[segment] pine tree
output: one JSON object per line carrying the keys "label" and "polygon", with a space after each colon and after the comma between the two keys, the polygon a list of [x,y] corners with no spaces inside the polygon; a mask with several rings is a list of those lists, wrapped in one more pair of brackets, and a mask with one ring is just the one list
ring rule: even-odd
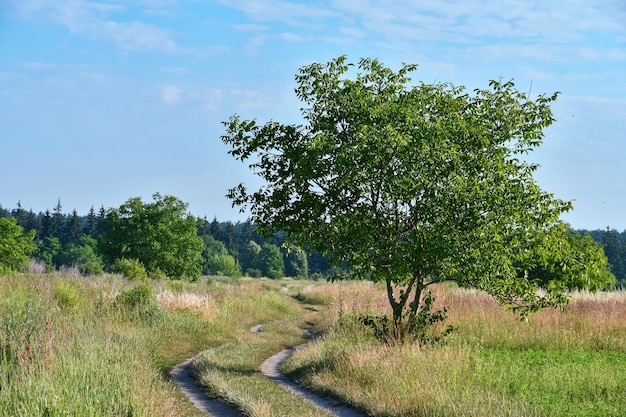
{"label": "pine tree", "polygon": [[236,256],[238,252],[237,237],[237,230],[232,222],[228,221],[225,226],[225,229],[223,233],[222,239],[226,247],[231,255]]}
{"label": "pine tree", "polygon": [[212,222],[211,221],[210,229],[210,233],[213,237],[215,240],[222,241],[222,239],[221,226],[216,217],[215,216]]}
{"label": "pine tree", "polygon": [[611,270],[619,282],[626,280],[624,265],[624,260],[622,255],[623,251],[619,241],[619,233],[614,229],[609,229],[608,226],[602,238],[602,243],[604,247],[605,254],[611,267]]}
{"label": "pine tree", "polygon": [[66,219],[65,223],[64,244],[77,244],[79,241],[81,235],[81,231],[78,213],[77,213],[76,209],[74,209],[71,216]]}
{"label": "pine tree", "polygon": [[40,239],[43,240],[46,238],[53,237],[54,233],[53,226],[53,219],[49,209],[47,209],[41,219],[42,229]]}
{"label": "pine tree", "polygon": [[88,214],[86,223],[84,228],[83,229],[83,233],[88,236],[93,237],[91,238],[96,237],[96,235],[98,223],[94,207],[92,205]]}
{"label": "pine tree", "polygon": [[12,217],[16,219],[17,225],[18,225],[25,229],[25,225],[26,221],[25,217],[26,211],[22,208],[21,201],[17,201],[17,208],[12,211]]}
{"label": "pine tree", "polygon": [[42,231],[42,227],[41,223],[40,216],[35,215],[31,208],[25,215],[25,231],[35,230],[36,234],[35,235],[35,239],[38,240],[40,239]]}
{"label": "pine tree", "polygon": [[59,238],[59,240],[62,240],[62,234],[63,220],[62,207],[60,198],[59,198],[56,206],[53,210],[52,221],[50,227],[50,236]]}

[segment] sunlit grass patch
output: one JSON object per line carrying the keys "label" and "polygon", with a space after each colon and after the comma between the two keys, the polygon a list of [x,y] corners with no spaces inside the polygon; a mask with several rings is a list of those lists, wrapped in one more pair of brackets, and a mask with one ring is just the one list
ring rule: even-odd
{"label": "sunlit grass patch", "polygon": [[332,294],[328,331],[324,336],[298,352],[286,364],[285,370],[309,386],[321,392],[333,394],[368,410],[374,415],[397,416],[569,416],[573,415],[618,416],[626,406],[626,371],[626,297],[621,293],[575,293],[564,312],[545,310],[533,316],[530,325],[504,309],[485,293],[442,285],[432,287],[437,306],[449,306],[449,323],[458,326],[458,330],[441,346],[423,349],[411,344],[384,346],[372,339],[372,335],[357,322],[342,320],[347,312],[363,312],[386,313],[387,308],[384,290],[372,284],[354,283],[331,289],[320,289]]}

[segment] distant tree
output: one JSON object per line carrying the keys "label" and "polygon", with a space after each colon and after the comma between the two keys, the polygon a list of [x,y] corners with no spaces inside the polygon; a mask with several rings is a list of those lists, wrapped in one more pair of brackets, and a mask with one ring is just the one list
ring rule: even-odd
{"label": "distant tree", "polygon": [[309,251],[307,253],[307,259],[309,274],[314,274],[319,277],[320,275],[326,277],[334,275],[334,269],[329,263],[328,256],[324,256],[321,252]]}
{"label": "distant tree", "polygon": [[259,254],[259,264],[262,274],[267,277],[274,279],[278,279],[284,277],[284,265],[283,256],[278,246],[266,243],[263,245]]}
{"label": "distant tree", "polygon": [[513,82],[490,82],[489,87],[468,93],[464,88],[442,83],[409,85],[409,75],[417,66],[404,64],[397,73],[372,59],[363,59],[356,65],[348,64],[344,56],[327,63],[304,66],[297,76],[296,95],[304,102],[303,115],[306,125],[287,125],[272,121],[262,125],[234,116],[227,122],[223,142],[231,147],[230,154],[241,160],[251,160],[251,167],[267,184],[258,190],[248,190],[242,183],[228,192],[234,204],[251,213],[251,219],[267,237],[283,230],[296,245],[324,253],[335,267],[347,266],[350,276],[385,283],[393,316],[384,329],[389,338],[400,339],[420,334],[422,325],[440,314],[429,312],[432,300],[427,287],[433,283],[453,278],[461,285],[483,289],[524,317],[542,307],[562,305],[568,299],[558,288],[538,295],[536,283],[518,275],[513,258],[530,249],[537,233],[555,226],[561,214],[572,206],[541,190],[532,177],[537,166],[527,162],[526,154],[542,143],[543,130],[553,122],[550,104],[558,95],[531,97],[515,89]]}
{"label": "distant tree", "polygon": [[53,232],[53,222],[51,214],[49,210],[47,209],[41,219],[41,224],[42,229],[40,238],[43,240],[49,237],[53,237],[54,233]]}
{"label": "distant tree", "polygon": [[231,254],[225,253],[227,254],[216,254],[212,256],[208,261],[208,269],[207,273],[210,275],[226,276],[234,278],[238,278],[242,276],[241,268],[235,258]]}
{"label": "distant tree", "polygon": [[46,264],[46,266],[49,271],[53,270],[57,267],[62,264],[61,255],[62,257],[62,247],[60,241],[57,237],[45,237],[42,242],[40,246],[40,257]]}
{"label": "distant tree", "polygon": [[222,240],[224,243],[230,254],[237,254],[238,250],[237,239],[237,231],[233,223],[229,221],[227,221],[224,226],[224,230],[222,232]]}
{"label": "distant tree", "polygon": [[204,245],[202,252],[203,263],[202,264],[202,273],[208,275],[214,274],[213,267],[210,262],[213,257],[217,255],[228,255],[228,251],[223,243],[214,239],[211,234],[201,236],[203,241]]}
{"label": "distant tree", "polygon": [[210,224],[206,218],[206,216],[203,218],[196,218],[196,224],[197,234],[200,236],[206,235],[210,234]]}
{"label": "distant tree", "polygon": [[[247,244],[243,245],[239,253],[239,259],[242,270],[247,273],[253,276],[260,275],[261,268],[260,264],[259,255],[261,251],[261,246],[253,240],[249,240]],[[257,274],[250,271],[255,271],[257,270],[260,272]]]}
{"label": "distant tree", "polygon": [[214,217],[214,218],[210,225],[210,232],[214,239],[220,241],[222,240],[222,237],[221,226],[216,217]]}
{"label": "distant tree", "polygon": [[238,242],[240,246],[247,244],[250,240],[254,240],[259,238],[256,233],[256,229],[254,225],[249,221],[244,221],[241,225],[240,229],[238,233]]}
{"label": "distant tree", "polygon": [[66,218],[64,230],[64,244],[78,244],[80,238],[82,234],[80,224],[80,218],[75,208],[71,215]]}
{"label": "distant tree", "polygon": [[83,235],[77,243],[70,243],[65,251],[63,251],[62,260],[62,264],[69,266],[77,266],[81,274],[90,275],[95,275],[103,273],[104,263],[100,255],[97,254],[97,242],[94,238],[84,235]]}
{"label": "distant tree", "polygon": [[602,245],[594,241],[590,234],[581,234],[575,231],[565,224],[561,224],[545,233],[541,233],[535,241],[535,248],[523,254],[523,258],[518,258],[521,262],[520,274],[527,274],[529,279],[537,282],[544,288],[554,287],[572,289],[585,289],[593,291],[613,289],[616,283],[616,278],[611,272]]}
{"label": "distant tree", "polygon": [[14,218],[0,218],[0,270],[17,270],[28,265],[29,257],[38,249],[34,242],[35,231],[25,232],[21,226],[19,226]]}
{"label": "distant tree", "polygon": [[159,276],[163,274],[175,279],[186,278],[197,279],[201,271],[203,241],[197,236],[195,218],[187,213],[187,204],[172,196],[162,196],[156,192],[151,203],[143,203],[140,198],[131,198],[117,209],[112,209],[107,213],[105,230],[98,240],[98,248],[107,262],[111,264],[118,259],[137,259],[143,264],[150,276]]}
{"label": "distant tree", "polygon": [[84,234],[90,237],[95,238],[97,237],[98,223],[98,219],[95,210],[93,206],[91,206],[87,218],[85,225],[82,231]]}
{"label": "distant tree", "polygon": [[35,233],[35,237],[36,241],[40,239],[42,231],[42,227],[40,218],[30,209],[25,216],[25,222],[24,229],[27,231],[34,230],[36,234]]}
{"label": "distant tree", "polygon": [[57,204],[53,210],[52,219],[50,226],[50,236],[59,238],[59,240],[62,240],[63,217],[61,201],[59,197]]}
{"label": "distant tree", "polygon": [[16,208],[12,212],[12,217],[16,219],[16,223],[23,228],[25,228],[25,222],[26,224],[25,217],[26,211],[22,208],[21,201],[18,201]]}
{"label": "distant tree", "polygon": [[308,262],[307,255],[303,249],[296,246],[288,248],[290,249],[286,252],[284,260],[285,270],[285,275],[298,278],[307,278],[309,274],[308,267]]}
{"label": "distant tree", "polygon": [[626,276],[625,259],[623,255],[623,245],[620,244],[619,233],[614,229],[610,229],[607,227],[602,236],[602,244],[607,258],[611,266],[611,270],[618,280],[622,281],[626,280]]}

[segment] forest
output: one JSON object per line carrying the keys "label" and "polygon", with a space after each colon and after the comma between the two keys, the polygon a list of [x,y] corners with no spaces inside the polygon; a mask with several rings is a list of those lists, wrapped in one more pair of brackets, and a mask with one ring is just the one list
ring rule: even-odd
{"label": "forest", "polygon": [[[190,275],[221,275],[233,277],[243,276],[279,278],[286,276],[314,279],[326,278],[335,272],[320,253],[293,248],[289,250],[284,246],[286,235],[279,233],[268,239],[256,232],[256,227],[248,221],[243,222],[219,221],[216,217],[211,220],[189,216],[195,223],[195,233],[201,240],[201,259],[191,262],[198,264],[199,272]],[[104,252],[103,235],[111,228],[107,216],[117,209],[100,207],[97,211],[92,207],[86,215],[79,214],[75,209],[65,214],[60,198],[53,209],[38,213],[23,208],[20,201],[14,209],[7,209],[0,205],[0,218],[13,218],[24,231],[33,233],[37,248],[32,258],[38,261],[30,267],[47,270],[72,270],[84,274],[97,274],[104,271],[133,273],[127,270],[129,265],[120,265],[114,262],[117,256],[107,258]],[[152,277],[157,278],[160,272],[153,271]],[[169,277],[181,278],[175,274],[167,273]],[[118,239],[125,239],[118,229]],[[169,197],[177,203],[182,204],[179,200]],[[159,196],[159,201],[168,199]]]}
{"label": "forest", "polygon": [[[257,232],[256,225],[248,221],[238,222],[189,216],[195,223],[195,233],[202,241],[201,259],[199,265],[201,275],[218,275],[280,278],[286,276],[314,279],[324,279],[338,272],[321,253],[296,248],[288,251],[285,245],[285,233],[278,233],[270,238],[265,238]],[[0,218],[13,218],[25,232],[34,231],[34,238],[37,248],[33,258],[39,261],[34,267],[44,268],[48,271],[74,269],[83,274],[97,274],[104,271],[119,272],[125,267],[107,259],[97,245],[107,228],[107,214],[115,210],[102,207],[97,211],[92,207],[86,215],[79,214],[75,209],[64,214],[61,198],[52,209],[37,213],[25,209],[19,201],[14,209],[8,209],[0,205]],[[611,271],[615,276],[618,289],[626,286],[626,230],[621,232],[610,228],[592,230],[575,230],[582,236],[588,234],[604,249]],[[126,265],[126,274],[132,274]]]}

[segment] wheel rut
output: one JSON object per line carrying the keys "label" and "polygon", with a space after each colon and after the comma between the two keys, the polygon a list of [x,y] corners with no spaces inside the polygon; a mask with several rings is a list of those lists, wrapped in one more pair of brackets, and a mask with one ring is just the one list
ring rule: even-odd
{"label": "wheel rut", "polygon": [[[342,404],[332,398],[320,396],[302,387],[288,378],[280,372],[280,367],[283,361],[290,357],[295,351],[307,345],[303,344],[292,348],[283,350],[264,361],[260,367],[262,374],[293,394],[306,399],[319,409],[334,417],[366,417],[366,414],[348,406]],[[200,387],[196,385],[191,375],[191,364],[196,357],[192,357],[174,367],[170,373],[173,382],[185,394],[195,407],[212,417],[246,417],[235,406],[221,400],[208,398]],[[255,333],[263,331],[262,325],[257,325],[250,328],[251,332]]]}

